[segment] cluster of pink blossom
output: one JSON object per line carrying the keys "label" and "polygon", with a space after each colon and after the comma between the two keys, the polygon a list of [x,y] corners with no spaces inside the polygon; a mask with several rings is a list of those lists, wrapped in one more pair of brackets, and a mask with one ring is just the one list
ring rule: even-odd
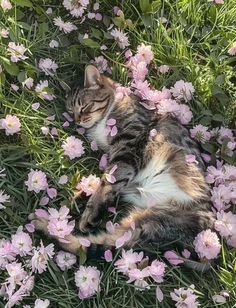
{"label": "cluster of pink blossom", "polygon": [[41,241],[40,247],[35,248],[32,244],[32,240],[28,233],[24,232],[22,226],[20,226],[15,234],[12,234],[11,239],[12,240],[0,239],[0,271],[6,271],[6,280],[0,284],[0,294],[7,302],[6,307],[10,308],[19,303],[25,297],[29,295],[34,286],[34,273],[38,272],[40,274],[47,269],[48,259],[52,259],[54,252],[54,245],[52,244],[45,247]]}
{"label": "cluster of pink blossom", "polygon": [[97,190],[100,184],[100,178],[99,178],[94,175],[91,174],[87,177],[82,177],[82,178],[78,184],[76,185],[76,189],[81,190],[87,195],[85,196],[89,196],[95,193]]}
{"label": "cluster of pink blossom", "polygon": [[62,147],[64,150],[64,155],[68,156],[70,160],[77,158],[83,155],[84,153],[84,149],[83,144],[81,140],[73,136],[69,136],[71,137],[67,137],[66,139],[63,143]]}
{"label": "cluster of pink blossom", "polygon": [[157,283],[163,282],[163,278],[165,273],[166,264],[162,262],[157,260],[153,260],[151,264],[147,266],[148,262],[148,258],[144,256],[143,252],[138,253],[131,249],[127,251],[122,250],[122,255],[119,260],[116,261],[115,264],[117,270],[125,275],[129,278],[128,283],[134,282],[135,286],[142,289],[149,288],[149,284],[147,281],[148,277],[153,279]]}
{"label": "cluster of pink blossom", "polygon": [[186,308],[195,308],[199,306],[199,303],[195,300],[199,297],[194,294],[194,285],[191,285],[188,289],[184,288],[174,289],[174,292],[171,292],[170,295],[173,301],[176,301],[175,306],[181,308],[185,307]]}
{"label": "cluster of pink blossom", "polygon": [[21,125],[20,121],[18,117],[14,115],[6,115],[6,117],[2,119],[0,119],[0,129],[5,129],[5,133],[7,136],[12,135],[20,131],[21,127]]}

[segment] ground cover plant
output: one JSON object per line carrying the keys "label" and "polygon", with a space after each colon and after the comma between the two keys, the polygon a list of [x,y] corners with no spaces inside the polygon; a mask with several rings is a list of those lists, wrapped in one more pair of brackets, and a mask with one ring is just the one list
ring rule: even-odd
{"label": "ground cover plant", "polygon": [[[236,191],[235,117],[236,93],[235,79],[236,49],[236,0],[148,0],[133,1],[49,0],[0,0],[0,307],[89,307],[234,307],[236,300],[236,217],[235,209]],[[156,249],[157,259],[150,263],[145,257],[145,252],[121,251],[126,239],[119,240],[115,254],[108,250],[102,259],[92,258],[87,261],[82,251],[76,256],[64,252],[44,235],[34,231],[34,226],[28,222],[28,215],[36,210],[37,215],[47,215],[55,225],[51,226],[51,233],[60,231],[61,239],[78,226],[72,219],[79,219],[81,211],[78,205],[94,192],[104,171],[105,157],[96,146],[85,138],[83,130],[77,127],[65,109],[66,87],[83,82],[84,67],[89,63],[95,63],[101,72],[117,81],[117,100],[133,91],[147,100],[146,107],[164,114],[170,112],[189,128],[191,137],[199,141],[203,157],[207,164],[206,179],[211,187],[212,209],[216,216],[215,233],[207,230],[197,236],[193,244],[201,260],[214,259],[216,264],[207,272],[203,273],[182,267],[183,258],[189,258],[189,251],[183,251],[181,256],[170,250],[164,257]],[[112,228],[120,215],[115,203],[109,208],[106,228]],[[114,120],[107,125],[107,133],[116,135],[116,127]],[[72,198],[75,189],[81,196],[76,203]],[[187,158],[189,163],[196,163],[194,155]],[[112,174],[106,174],[113,181]],[[89,242],[82,242],[85,247]]]}

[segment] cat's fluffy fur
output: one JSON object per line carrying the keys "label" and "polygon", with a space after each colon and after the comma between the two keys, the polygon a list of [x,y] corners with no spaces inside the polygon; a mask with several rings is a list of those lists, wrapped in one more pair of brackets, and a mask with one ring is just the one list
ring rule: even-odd
{"label": "cat's fluffy fur", "polygon": [[[117,239],[121,237],[126,231],[131,230],[132,236],[124,247],[139,247],[143,248],[150,243],[155,243],[160,246],[164,244],[167,250],[169,243],[173,243],[181,249],[187,248],[193,252],[192,245],[195,236],[204,229],[212,228],[214,221],[210,208],[208,193],[208,187],[204,179],[204,165],[197,145],[189,136],[187,129],[181,125],[178,121],[170,116],[161,117],[153,111],[149,111],[140,104],[140,98],[132,94],[120,101],[115,101],[113,82],[100,74],[96,67],[88,65],[85,72],[85,83],[83,89],[77,89],[70,94],[67,103],[67,110],[74,114],[75,120],[78,124],[86,128],[88,138],[96,141],[99,147],[109,155],[109,162],[106,173],[115,165],[118,167],[114,174],[116,181],[113,185],[104,177],[96,193],[90,198],[80,221],[80,228],[82,232],[87,232],[94,225],[99,222],[108,206],[113,206],[115,198],[119,195],[133,206],[125,218],[120,221],[115,233],[103,232],[96,235],[90,235],[86,237],[94,245],[114,246]],[[106,121],[110,118],[114,118],[119,132],[113,137],[105,135]],[[72,235],[68,237],[69,243],[64,244],[64,248],[76,254],[80,246],[78,238]],[[32,215],[37,228],[46,230],[46,223]],[[186,163],[187,154],[195,154],[198,163]],[[155,128],[156,135],[151,137],[149,132]],[[130,226],[131,221],[136,225],[133,231]]]}

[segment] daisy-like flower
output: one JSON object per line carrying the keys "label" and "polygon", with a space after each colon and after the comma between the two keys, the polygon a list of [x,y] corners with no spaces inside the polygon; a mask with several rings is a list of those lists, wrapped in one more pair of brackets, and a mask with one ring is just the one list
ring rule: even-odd
{"label": "daisy-like flower", "polygon": [[114,263],[118,271],[126,275],[127,274],[129,270],[136,268],[137,268],[137,263],[142,261],[144,255],[143,252],[137,253],[138,252],[133,252],[133,249],[127,250],[129,251],[122,250],[122,257]]}
{"label": "daisy-like flower", "polygon": [[9,200],[10,196],[6,194],[4,194],[4,191],[0,190],[0,209],[4,209],[5,208],[4,204],[5,202],[9,202]]}
{"label": "daisy-like flower", "polygon": [[34,170],[32,168],[30,172],[28,175],[28,180],[24,182],[28,188],[28,191],[33,191],[37,193],[38,193],[42,190],[45,190],[48,186],[46,175],[44,172],[38,170]]}
{"label": "daisy-like flower", "polygon": [[79,270],[75,273],[75,281],[76,285],[79,289],[79,298],[82,299],[87,298],[94,295],[95,293],[99,291],[100,287],[99,288],[100,280],[100,271],[95,267],[90,266],[86,267],[84,266],[80,266]]}
{"label": "daisy-like flower", "polygon": [[194,294],[194,285],[191,285],[190,288],[184,288],[174,289],[174,292],[171,292],[170,295],[173,301],[176,301],[175,306],[179,308],[195,308],[199,306],[199,303],[195,300],[199,297]]}
{"label": "daisy-like flower", "polygon": [[184,80],[178,80],[170,90],[175,98],[179,100],[183,99],[187,101],[191,100],[194,92],[195,92],[195,90],[192,84],[193,83],[187,82],[182,81]]}
{"label": "daisy-like flower", "polygon": [[34,308],[45,308],[49,307],[50,303],[50,301],[48,299],[44,300],[38,299],[35,301]]}
{"label": "daisy-like flower", "polygon": [[7,282],[13,283],[19,285],[22,281],[27,275],[27,273],[23,268],[21,263],[13,262],[6,265],[6,269],[8,273],[9,277],[7,280],[9,281]]}
{"label": "daisy-like flower", "polygon": [[14,115],[6,115],[6,117],[0,120],[0,129],[5,129],[5,132],[7,136],[10,135],[12,135],[20,131],[21,125],[20,121],[18,117]]}
{"label": "daisy-like flower", "polygon": [[0,37],[5,38],[7,38],[9,35],[9,31],[6,29],[0,29]]}
{"label": "daisy-like flower", "polygon": [[11,57],[12,58],[10,58],[12,62],[16,62],[24,60],[28,58],[28,57],[23,54],[28,50],[21,44],[17,44],[14,42],[9,42],[7,50]]}
{"label": "daisy-like flower", "polygon": [[236,42],[234,42],[230,48],[229,47],[228,53],[233,56],[234,55],[236,55]]}
{"label": "daisy-like flower", "polygon": [[12,7],[12,5],[10,1],[8,0],[0,0],[0,5],[4,11],[10,10]]}
{"label": "daisy-like flower", "polygon": [[39,69],[45,73],[45,75],[55,76],[54,75],[55,72],[56,74],[56,71],[58,67],[58,66],[52,59],[48,58],[43,59],[41,58],[39,62]]}
{"label": "daisy-like flower", "polygon": [[64,150],[64,155],[68,156],[71,160],[75,158],[80,157],[84,154],[84,149],[83,144],[81,140],[73,136],[69,136],[71,137],[67,137],[65,141],[63,143],[62,147]]}
{"label": "daisy-like flower", "polygon": [[200,142],[204,143],[209,140],[210,140],[211,136],[211,134],[208,130],[208,127],[204,126],[200,124],[195,126],[191,129],[190,128],[190,133],[192,138],[195,139]]}
{"label": "daisy-like flower", "polygon": [[137,47],[137,54],[135,56],[138,60],[138,62],[140,62],[144,61],[147,65],[151,63],[151,62],[154,58],[154,53],[153,55],[152,49],[150,45],[146,45],[143,43]]}
{"label": "daisy-like flower", "polygon": [[82,177],[81,181],[77,184],[76,189],[80,190],[81,189],[84,193],[85,191],[86,196],[89,196],[95,193],[97,190],[99,186],[100,182],[100,178],[99,178],[94,175],[91,175],[91,174],[87,177]]}
{"label": "daisy-like flower", "polygon": [[149,272],[149,275],[158,283],[159,283],[163,282],[163,278],[165,273],[165,267],[166,267],[165,263],[161,262],[157,260],[154,260],[148,268]]}
{"label": "daisy-like flower", "polygon": [[211,197],[211,201],[212,201],[214,206],[218,211],[223,210],[229,207],[229,204],[231,200],[231,191],[230,187],[223,185],[225,184],[221,184],[217,187],[213,187],[212,191],[211,192],[212,196]]}
{"label": "daisy-like flower", "polygon": [[69,235],[70,235],[74,228],[75,224],[75,222],[74,221],[68,222],[68,220],[62,220],[54,219],[50,219],[47,226],[48,231],[50,234],[51,235],[58,238],[60,242],[66,242],[68,241],[64,238]]}
{"label": "daisy-like flower", "polygon": [[64,271],[68,269],[72,268],[72,266],[76,263],[77,259],[75,255],[68,252],[63,251],[59,251],[56,256],[55,260],[60,269]]}
{"label": "daisy-like flower", "polygon": [[54,99],[55,97],[54,95],[49,93],[48,90],[48,82],[47,80],[41,81],[41,79],[37,85],[36,84],[35,90],[38,96],[42,99],[48,100],[50,101]]}
{"label": "daisy-like flower", "polygon": [[128,271],[128,275],[129,279],[127,282],[128,283],[130,283],[134,281],[134,285],[138,288],[144,289],[146,288],[150,288],[146,280],[145,282],[145,278],[149,277],[149,270],[147,266],[146,268],[145,268],[141,270],[137,268],[132,269]]}
{"label": "daisy-like flower", "polygon": [[71,15],[74,17],[82,17],[84,13],[85,9],[86,10],[89,3],[89,0],[76,0],[78,1],[70,0],[64,0],[63,2],[63,6],[68,10],[69,10]]}
{"label": "daisy-like flower", "polygon": [[50,244],[47,246],[46,247],[44,246],[42,240],[40,243],[40,247],[35,248],[33,252],[33,255],[31,261],[32,272],[37,272],[40,274],[44,272],[47,268],[48,260],[53,258],[54,252],[54,244]]}
{"label": "daisy-like flower", "polygon": [[181,124],[186,125],[190,122],[193,116],[193,114],[189,107],[185,104],[179,104],[179,108],[175,115],[176,115],[177,119],[179,120]]}
{"label": "daisy-like flower", "polygon": [[55,48],[59,47],[59,42],[55,40],[51,40],[49,44],[50,49],[51,48]]}
{"label": "daisy-like flower", "polygon": [[217,234],[209,229],[208,229],[199,233],[196,237],[193,243],[196,251],[200,258],[204,258],[208,259],[208,260],[217,258],[218,254],[220,253],[221,247]]}
{"label": "daisy-like flower", "polygon": [[29,254],[32,250],[32,240],[29,235],[29,234],[22,231],[23,227],[19,227],[17,231],[14,235],[12,235],[11,241],[13,246],[16,250],[19,255],[21,256],[25,256]]}
{"label": "daisy-like flower", "polygon": [[111,31],[111,34],[117,42],[120,48],[123,49],[130,45],[129,42],[127,34],[123,32],[123,31],[116,28]]}
{"label": "daisy-like flower", "polygon": [[108,61],[103,57],[105,56],[98,56],[100,57],[95,57],[94,62],[96,65],[100,73],[103,73],[107,71],[107,72],[111,72],[111,71],[108,65]]}
{"label": "daisy-like flower", "polygon": [[65,22],[60,18],[62,17],[58,17],[53,19],[54,24],[61,30],[59,31],[62,31],[67,34],[68,33],[72,32],[72,31],[77,29],[77,28],[73,23],[69,22]]}
{"label": "daisy-like flower", "polygon": [[29,89],[31,89],[33,86],[33,82],[34,82],[33,78],[29,77],[30,78],[24,79],[26,80],[22,82],[23,87],[25,87],[25,86]]}
{"label": "daisy-like flower", "polygon": [[220,234],[222,236],[227,238],[231,236],[236,236],[236,214],[233,214],[230,210],[229,212],[219,211],[221,212],[217,212],[217,219],[215,222],[215,228]]}

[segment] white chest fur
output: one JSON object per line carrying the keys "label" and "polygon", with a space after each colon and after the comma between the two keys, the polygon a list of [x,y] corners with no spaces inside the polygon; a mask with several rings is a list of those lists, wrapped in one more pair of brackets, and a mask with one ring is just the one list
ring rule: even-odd
{"label": "white chest fur", "polygon": [[104,150],[106,150],[108,146],[107,136],[105,134],[106,125],[107,117],[106,117],[101,121],[93,128],[88,132],[88,136],[91,141],[93,140],[97,142],[98,147]]}
{"label": "white chest fur", "polygon": [[[177,202],[183,203],[191,201],[191,197],[182,190],[181,190],[168,170],[156,156],[148,164],[144,169],[139,172],[130,185],[137,188],[132,193],[127,186],[127,194],[124,189],[124,198],[127,202],[131,203],[135,206],[144,208],[153,206],[158,207],[163,207],[169,204],[173,200]],[[165,170],[162,172],[160,171]]]}

